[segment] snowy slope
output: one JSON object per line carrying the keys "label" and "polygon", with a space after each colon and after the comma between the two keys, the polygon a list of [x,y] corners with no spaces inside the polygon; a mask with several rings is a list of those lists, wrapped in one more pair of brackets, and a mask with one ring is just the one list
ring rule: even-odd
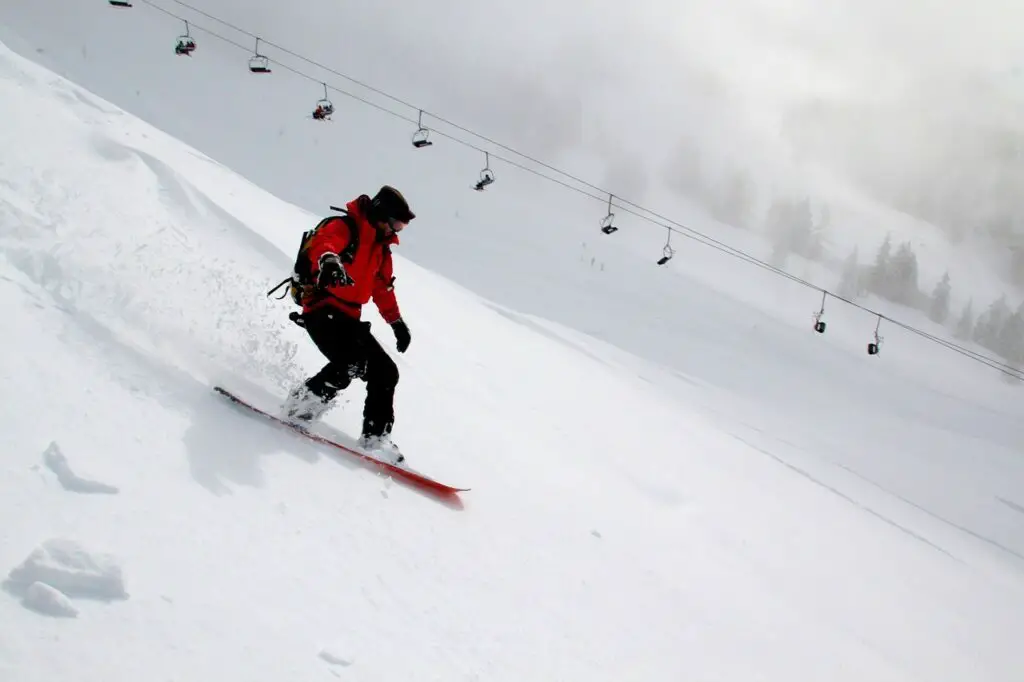
{"label": "snowy slope", "polygon": [[[495,306],[402,258],[398,264],[402,300],[414,330],[414,346],[402,357],[396,434],[420,468],[474,488],[459,512],[232,411],[209,392],[210,383],[221,380],[268,401],[320,360],[264,290],[287,266],[295,234],[313,219],[110,104],[3,50],[0,83],[3,104],[0,287],[7,331],[0,363],[4,389],[1,565],[14,578],[0,602],[0,670],[5,680],[280,679],[655,679],[1012,680],[1021,675],[1016,636],[1022,625],[1020,465],[991,436],[923,421],[913,433],[977,442],[976,461],[950,471],[1005,494],[983,514],[999,541],[972,534],[784,445],[704,414],[722,405],[737,414],[748,408],[721,375],[726,360],[739,361],[757,342],[708,358],[710,376],[668,380],[665,371],[572,331]],[[49,538],[113,557],[74,574],[19,565]],[[78,475],[102,484],[96,496],[63,489],[45,452],[59,452]],[[351,434],[361,394],[354,388],[349,403],[329,420]],[[34,576],[64,590],[67,600],[24,584]],[[60,621],[19,602],[39,593],[34,608],[78,616]],[[783,344],[786,328],[761,321]],[[892,465],[907,466],[897,452],[886,452]]]}
{"label": "snowy slope", "polygon": [[[662,679],[1015,680],[1024,672],[1018,650],[1024,599],[1019,416],[973,383],[971,371],[938,354],[886,369],[850,348],[828,345],[734,300],[693,289],[686,352],[704,352],[689,373],[677,375],[563,326],[497,306],[408,261],[398,260],[400,297],[415,337],[402,357],[396,436],[419,468],[473,489],[459,511],[240,414],[210,393],[211,383],[224,382],[268,403],[321,360],[264,290],[284,273],[296,235],[316,217],[273,198],[228,170],[95,96],[2,49],[0,63],[0,295],[6,320],[0,368],[3,381],[0,569],[11,576],[0,599],[0,678],[13,681],[178,679],[543,680]],[[335,429],[352,435],[362,395],[358,387],[328,420]],[[803,415],[783,400],[808,388],[819,411]],[[926,370],[946,372],[961,392],[939,393]],[[764,414],[801,425],[772,432],[755,426]],[[827,407],[833,397],[850,424],[843,430]],[[859,468],[884,478],[888,491],[853,473]],[[95,486],[68,485],[67,468]],[[842,398],[844,381],[869,393]],[[738,333],[752,319],[758,333]]]}

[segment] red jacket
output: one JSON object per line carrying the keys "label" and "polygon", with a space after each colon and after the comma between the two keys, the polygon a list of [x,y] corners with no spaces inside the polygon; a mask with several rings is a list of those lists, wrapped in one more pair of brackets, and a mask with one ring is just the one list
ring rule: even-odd
{"label": "red jacket", "polygon": [[[326,292],[318,292],[302,302],[304,313],[330,306],[356,319],[360,318],[362,305],[372,299],[384,320],[389,324],[399,319],[400,312],[393,286],[394,282],[391,246],[398,243],[397,234],[385,239],[366,218],[366,211],[369,206],[369,197],[361,196],[345,205],[348,213],[355,221],[359,233],[358,246],[353,255],[351,263],[343,263],[354,284],[347,286],[330,286]],[[349,242],[350,230],[340,216],[322,224],[307,241],[307,255],[314,281],[319,272],[319,260],[324,253],[342,254]]]}

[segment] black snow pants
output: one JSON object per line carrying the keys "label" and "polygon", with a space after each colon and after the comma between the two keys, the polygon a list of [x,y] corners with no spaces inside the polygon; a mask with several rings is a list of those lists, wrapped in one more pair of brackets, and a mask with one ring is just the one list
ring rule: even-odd
{"label": "black snow pants", "polygon": [[325,401],[333,400],[339,392],[348,387],[354,377],[366,381],[366,397],[364,406],[362,436],[379,436],[391,433],[394,422],[394,396],[399,377],[397,366],[370,331],[370,323],[357,320],[341,312],[328,309],[321,309],[302,316],[305,329],[318,348],[329,361],[318,373],[306,381],[307,388]]}

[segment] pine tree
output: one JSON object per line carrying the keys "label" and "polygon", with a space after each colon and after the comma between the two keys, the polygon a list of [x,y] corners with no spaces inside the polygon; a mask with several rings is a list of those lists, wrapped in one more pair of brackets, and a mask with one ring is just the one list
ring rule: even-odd
{"label": "pine tree", "polygon": [[1012,282],[1018,286],[1024,286],[1024,246],[1011,247],[1010,256],[1010,277]]}
{"label": "pine tree", "polygon": [[824,255],[826,236],[831,220],[829,206],[823,203],[819,205],[816,212],[812,207],[812,202],[808,196],[792,204],[792,238],[796,246],[794,250],[807,259],[813,261],[821,261]]}
{"label": "pine tree", "polygon": [[1006,301],[1005,295],[1001,295],[997,300],[993,302],[985,312],[979,317],[973,333],[974,340],[993,351],[999,352],[1000,334],[1003,326],[1010,315],[1010,311]]}
{"label": "pine tree", "polygon": [[999,331],[997,350],[1011,364],[1018,366],[1024,361],[1024,303],[1022,303],[1013,314],[1008,317]]}
{"label": "pine tree", "polygon": [[973,300],[971,298],[965,306],[957,323],[955,333],[956,337],[962,340],[969,340],[973,337],[974,327]]}
{"label": "pine tree", "polygon": [[860,295],[862,291],[861,276],[860,272],[858,247],[856,245],[844,261],[842,269],[840,281],[838,285],[838,292],[840,296],[850,300],[854,299]]}
{"label": "pine tree", "polygon": [[799,202],[793,205],[793,219],[791,237],[794,243],[794,251],[811,260],[816,260],[820,258],[822,250],[820,228],[814,222],[814,218],[809,199],[805,198]]}
{"label": "pine tree", "polygon": [[951,289],[949,275],[947,271],[936,285],[931,295],[929,309],[928,313],[931,320],[939,324],[944,324],[948,317],[949,313]]}
{"label": "pine tree", "polygon": [[794,249],[790,233],[792,221],[792,204],[784,199],[776,199],[769,208],[765,220],[765,227],[772,241],[772,251],[769,261],[773,266],[781,268],[785,266],[788,255]]}
{"label": "pine tree", "polygon": [[805,199],[798,201],[791,201],[783,199],[776,200],[770,208],[766,217],[766,226],[773,243],[772,263],[778,265],[791,252],[811,260],[820,259],[823,249],[822,227],[815,225],[809,199]]}
{"label": "pine tree", "polygon": [[889,273],[891,254],[891,238],[888,233],[880,246],[876,254],[875,262],[869,273],[867,282],[869,291],[882,296],[887,296],[887,292],[889,288]]}
{"label": "pine tree", "polygon": [[918,265],[916,257],[909,242],[903,242],[899,247],[895,255],[891,258],[888,270],[888,291],[885,295],[893,301],[909,305],[915,305],[919,296],[918,283]]}

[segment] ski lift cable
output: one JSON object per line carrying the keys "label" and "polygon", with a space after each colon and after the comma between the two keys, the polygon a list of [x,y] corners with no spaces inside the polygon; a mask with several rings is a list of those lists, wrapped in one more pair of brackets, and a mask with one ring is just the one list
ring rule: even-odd
{"label": "ski lift cable", "polygon": [[[898,326],[976,361],[1015,377],[1024,378],[1021,372],[1004,363],[898,321],[860,304],[840,296],[693,229],[669,219],[621,197],[616,197],[619,201],[619,208],[623,211],[688,238],[729,254],[751,264],[758,266],[804,286],[829,295],[853,307],[891,322]],[[500,155],[492,154],[485,149],[441,130],[434,129],[435,134],[493,157],[521,170],[534,174],[593,199],[603,202],[610,193],[597,188],[598,194],[585,191],[563,180],[546,175],[519,162]],[[340,93],[410,123],[421,124],[422,118],[413,119],[365,98],[337,87],[332,88]],[[195,27],[248,53],[248,47],[209,29],[197,26]],[[326,83],[294,67],[276,60],[270,60],[298,76],[326,85]],[[424,112],[457,129],[466,131],[482,139],[490,140],[441,117]],[[533,161],[593,189],[595,186],[540,162]],[[410,108],[414,107],[377,89],[341,75],[347,79],[384,95]],[[249,36],[256,36],[224,22],[200,10],[196,11]],[[147,0],[139,0],[169,15],[181,19],[171,12]],[[262,39],[264,43],[282,49],[272,42]],[[516,154],[531,161],[531,158],[513,150]],[[299,58],[318,66],[316,62],[297,56]],[[499,143],[493,143],[501,148],[511,149]],[[187,7],[191,7],[179,0],[172,0]],[[290,55],[296,54],[288,50],[281,50]]]}
{"label": "ski lift cable", "polygon": [[[840,296],[715,239],[618,196],[620,209],[647,221],[665,228],[682,236],[715,248],[807,287],[829,295],[853,307],[877,316],[924,338],[1014,377],[1024,378],[1021,372],[1009,365],[893,319],[865,306]],[[486,149],[440,130],[434,129],[436,134],[505,162],[512,166],[544,178],[591,198],[603,202],[609,193],[593,185],[513,150],[516,154],[591,188],[595,188],[600,194],[585,191],[565,181],[540,173],[535,169],[503,156],[489,153]],[[340,93],[410,123],[421,124],[422,118],[413,119],[353,93],[334,87]],[[511,149],[443,118],[417,108],[417,112],[427,113],[443,123],[476,136],[504,149]],[[214,31],[197,26],[195,27],[248,53],[248,47]],[[327,85],[323,82],[294,67],[276,60],[270,60],[298,76]],[[416,108],[397,98],[342,74],[338,75],[411,108]],[[262,38],[263,42],[331,72],[336,72]],[[200,10],[194,10],[249,36],[256,36]],[[176,18],[180,17],[148,0],[140,1]],[[180,0],[171,0],[184,6],[195,9]],[[650,216],[660,219],[654,221]]]}
{"label": "ski lift cable", "polygon": [[944,347],[1013,377],[1024,379],[1024,372],[1006,363],[980,352],[972,350],[962,345],[920,329],[862,305],[829,291],[822,289],[823,293],[851,306],[878,317],[881,321],[886,321],[911,333],[940,345]]}
{"label": "ski lift cable", "polygon": [[[417,111],[420,117],[416,124],[421,125],[423,113],[458,131],[464,132],[548,170],[552,171],[597,193],[597,195],[583,191],[566,181],[556,179],[499,155],[494,155],[495,158],[516,167],[552,180],[563,186],[595,199],[603,200],[608,191],[583,179],[454,122],[444,117],[418,107],[393,95],[263,38],[264,43],[274,47],[284,53],[331,73],[404,106]],[[662,222],[650,221],[676,232],[685,237],[692,235],[699,241],[703,241],[709,245],[716,245],[752,263],[807,286],[814,286],[773,265],[742,252],[709,236],[627,199],[618,197],[621,208],[636,217],[647,219],[646,213]],[[487,151],[479,146],[434,129],[436,134],[482,152]],[[207,16],[214,17],[180,0],[170,0]],[[253,35],[241,28],[218,19],[214,19],[246,35]],[[365,103],[366,99],[338,90]],[[309,77],[299,71],[290,68],[295,74]],[[411,122],[406,116],[402,119]],[[388,113],[397,114],[387,109]]]}
{"label": "ski lift cable", "polygon": [[[393,95],[266,39],[261,37],[262,42],[274,47],[282,52],[343,78],[368,90],[418,112],[420,118],[416,121],[342,89],[334,88],[340,93],[372,106],[408,122],[420,124],[424,113],[457,130],[467,133],[569,179],[594,191],[597,195],[580,190],[568,182],[555,179],[500,155],[492,155],[497,159],[521,169],[549,179],[589,197],[603,201],[611,192],[490,138],[421,108]],[[674,231],[685,237],[691,237],[708,245],[717,247],[735,256],[801,284],[820,291],[820,287],[716,239],[616,194],[620,208],[635,216]],[[256,34],[193,6],[183,0],[169,0],[247,36],[257,38]],[[481,152],[487,152],[484,148],[435,129],[436,134]],[[295,68],[278,61],[271,60],[299,76],[318,82],[323,82]],[[172,16],[176,15],[148,0],[139,0]]]}
{"label": "ski lift cable", "polygon": [[[565,181],[545,175],[522,163],[504,156],[495,154],[484,147],[472,143],[442,130],[431,128],[431,133],[450,140],[480,153],[484,153],[491,159],[496,159],[517,168],[549,180],[591,198],[605,202],[607,193],[600,195],[583,191]],[[288,64],[261,54],[270,63],[274,64],[300,77],[322,85],[327,89],[336,91],[340,94],[365,104],[401,120],[419,126],[423,118],[407,116],[371,100],[337,86],[329,85],[324,81]],[[252,48],[211,29],[204,27],[193,22],[192,27],[252,55]],[[138,1],[171,16],[180,19],[176,14],[147,0]],[[279,48],[280,47],[265,38],[259,37],[261,43]],[[252,37],[257,37],[241,29],[235,29]],[[422,110],[424,114],[431,115],[428,111]],[[207,13],[196,10],[205,16]],[[284,50],[288,55],[293,53]],[[376,89],[368,88],[376,92]]]}
{"label": "ski lift cable", "polygon": [[[376,102],[336,86],[329,85],[322,80],[284,62],[262,55],[268,62],[276,65],[298,76],[319,84],[342,95],[353,99],[408,123],[419,125],[422,119],[404,115]],[[522,170],[549,180],[566,188],[604,202],[605,196],[585,192],[565,181],[545,175],[526,165],[507,157],[495,154],[483,147],[472,143],[442,130],[431,129],[432,133],[484,154],[491,159],[496,159]],[[192,27],[252,55],[252,48],[222,34],[192,22]],[[180,17],[148,0],[138,1],[176,18]],[[267,45],[274,44],[261,37],[260,42]]]}
{"label": "ski lift cable", "polygon": [[[305,56],[293,51],[285,46],[273,42],[263,38],[261,41],[283,53],[347,80],[352,83],[384,97],[394,102],[413,109],[420,109],[410,103],[387,92]],[[181,0],[169,0],[179,5],[251,38],[257,35],[246,29]],[[138,0],[144,4],[155,5],[148,0]]]}
{"label": "ski lift cable", "polygon": [[[261,57],[289,72],[316,83],[324,85],[325,89],[329,89],[356,100],[381,111],[411,123],[416,123],[416,119],[405,116],[368,99],[334,86],[330,86],[320,79],[306,73],[288,64],[261,54]],[[252,47],[239,42],[216,31],[192,22],[190,26],[247,53],[253,55]],[[175,14],[147,0],[137,0],[141,3],[148,5],[164,13],[179,19]],[[259,36],[259,42],[266,45],[272,45],[272,43]],[[439,135],[446,136],[443,132],[435,131]],[[457,138],[450,138],[458,142]]]}
{"label": "ski lift cable", "polygon": [[[497,159],[520,169],[550,180],[562,186],[594,199],[602,201],[610,192],[598,186],[470,129],[414,105],[404,100],[264,38],[260,37],[261,42],[291,56],[331,73],[404,106],[417,111],[419,117],[416,121],[348,91],[334,87],[338,92],[411,123],[421,124],[423,113],[459,131],[464,132],[560,175],[568,180],[554,178],[504,156],[491,154]],[[676,232],[681,235],[721,249],[750,263],[812,288],[818,287],[779,268],[627,199],[616,196],[621,209],[630,214]],[[248,37],[257,38],[256,34],[193,6],[183,0],[169,0],[224,25]],[[431,132],[477,151],[487,153],[485,148],[434,128]],[[300,76],[316,82],[323,82],[296,68],[276,60],[270,61]],[[139,0],[145,4],[152,6],[172,16],[178,17],[174,13],[159,6],[150,0]],[[242,45],[204,28],[208,33],[240,47]],[[595,192],[588,192],[572,185],[569,181],[575,182]]]}
{"label": "ski lift cable", "polygon": [[[597,192],[603,196],[609,193],[600,187],[581,178],[513,148],[494,139],[409,102],[392,94],[281,45],[262,38],[263,42],[281,52],[346,80],[394,102],[434,118],[435,120],[513,154]],[[230,28],[235,31],[252,38],[257,37],[254,33],[181,0],[169,0],[175,3]],[[647,210],[636,203],[623,199],[623,201],[642,210]],[[149,0],[140,0],[140,2],[156,6]]]}
{"label": "ski lift cable", "polygon": [[[411,104],[397,97],[275,43],[180,0],[169,0],[175,3],[276,49],[283,53],[317,67],[417,112],[416,118],[402,114],[369,99],[336,86],[329,86],[326,82],[284,62],[268,58],[267,60],[302,78],[318,83],[339,93],[406,122],[421,126],[423,113],[458,131],[466,133],[566,178],[562,179],[545,174],[521,162],[492,152],[485,148],[443,130],[432,128],[434,134],[481,153],[602,203],[607,202],[612,193],[576,176],[431,112]],[[861,310],[953,351],[1018,379],[1024,379],[1024,373],[1010,365],[892,318],[779,268],[727,244],[618,195],[614,195],[619,209],[652,224],[730,255]],[[193,28],[246,52],[252,55],[251,48],[216,31],[200,26],[149,0],[138,1],[174,18],[184,21]]]}
{"label": "ski lift cable", "polygon": [[934,335],[901,322],[887,318],[883,318],[896,326],[936,343],[976,361],[998,370],[1010,376],[1020,379],[1024,379],[1024,371],[987,355],[969,349],[961,345]]}
{"label": "ski lift cable", "polygon": [[[546,175],[522,163],[504,156],[496,154],[485,148],[442,130],[431,128],[432,133],[489,156],[489,158],[499,160],[521,170],[549,180],[566,188],[602,202],[606,201],[607,192],[602,191],[601,195],[582,190],[566,181]],[[282,61],[261,55],[266,60],[298,76],[324,86],[339,93],[406,122],[419,125],[423,118],[407,116],[378,103],[339,87],[328,84],[322,80]],[[213,30],[192,22],[192,27],[252,55],[252,48]],[[138,1],[175,18],[183,18],[149,0]],[[263,37],[232,26],[236,30],[248,36],[259,39],[262,44],[280,47]],[[628,212],[646,219],[641,213],[624,208]],[[206,12],[196,9],[198,13],[209,16]],[[428,111],[416,109],[428,115],[432,115]],[[216,20],[230,26],[228,23],[210,16]],[[178,0],[171,0],[187,6]],[[284,49],[287,54],[295,54]],[[367,88],[375,92],[379,92],[373,88]]]}

